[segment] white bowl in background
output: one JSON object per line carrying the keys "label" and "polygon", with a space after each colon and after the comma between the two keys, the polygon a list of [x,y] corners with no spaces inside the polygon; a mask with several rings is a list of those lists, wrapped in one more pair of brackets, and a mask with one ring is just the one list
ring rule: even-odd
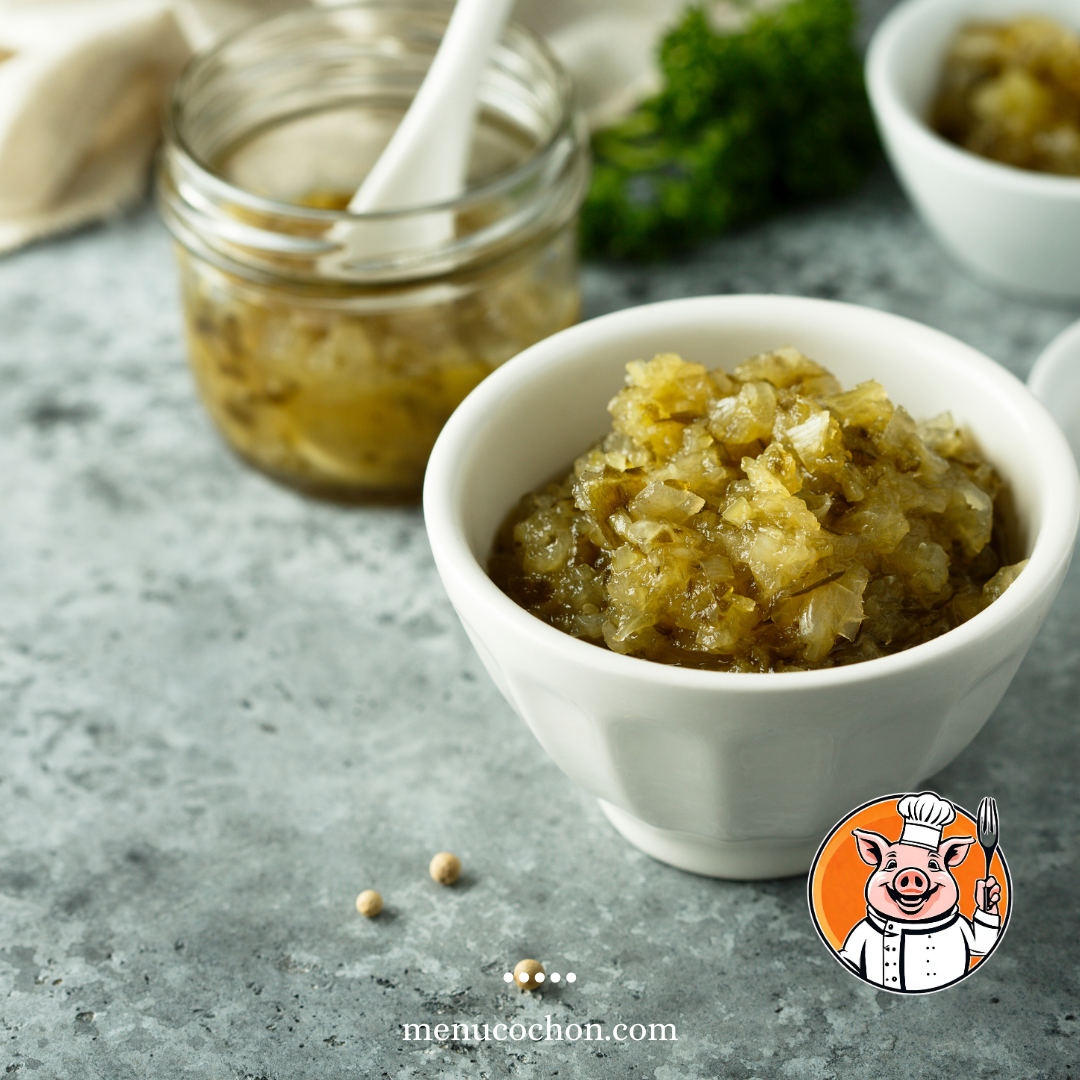
{"label": "white bowl in background", "polygon": [[1080,462],[1080,322],[1076,322],[1058,335],[1039,356],[1029,374],[1027,384],[1032,393],[1043,402],[1066,436],[1076,457]]}
{"label": "white bowl in background", "polygon": [[955,146],[935,133],[925,120],[938,84],[948,43],[961,24],[972,19],[1005,20],[1037,12],[1080,30],[1080,4],[1075,0],[904,0],[884,19],[871,40],[866,65],[868,92],[888,156],[904,188],[931,231],[956,260],[987,283],[1020,293],[1058,299],[1080,298],[1080,178],[1042,174],[996,163]]}
{"label": "white bowl in background", "polygon": [[[499,689],[563,771],[597,797],[616,829],[648,854],[689,871],[729,878],[767,878],[805,871],[823,835],[849,809],[884,793],[914,789],[963,750],[990,716],[1019,666],[1066,573],[1077,527],[1080,485],[1070,449],[1040,403],[1007,371],[973,349],[938,331],[890,314],[835,302],[776,296],[729,296],[670,301],[622,311],[570,328],[533,346],[486,378],[454,413],[436,443],[425,479],[424,504],[428,533],[440,576],[464,627]],[[676,667],[623,656],[566,635],[521,608],[498,589],[484,571],[495,532],[519,497],[560,473],[611,426],[606,404],[623,383],[625,363],[666,351],[728,370],[749,355],[791,343],[831,369],[846,387],[874,377],[918,418],[951,409],[1011,485],[1018,516],[1017,544],[1030,563],[1009,590],[987,610],[940,638],[896,655],[829,670],[775,674],[722,673]]]}

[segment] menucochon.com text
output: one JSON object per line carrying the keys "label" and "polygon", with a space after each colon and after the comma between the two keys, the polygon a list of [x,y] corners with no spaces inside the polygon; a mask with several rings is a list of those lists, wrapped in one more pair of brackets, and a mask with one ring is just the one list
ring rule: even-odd
{"label": "menucochon.com text", "polygon": [[470,1024],[463,1023],[430,1025],[426,1023],[403,1024],[403,1041],[468,1042],[497,1041],[565,1042],[590,1041],[612,1042],[677,1041],[675,1024],[634,1024],[616,1023],[607,1034],[602,1023],[590,1021],[583,1024],[571,1023],[564,1025],[553,1023],[550,1014],[545,1017],[546,1023],[524,1024],[520,1023]]}

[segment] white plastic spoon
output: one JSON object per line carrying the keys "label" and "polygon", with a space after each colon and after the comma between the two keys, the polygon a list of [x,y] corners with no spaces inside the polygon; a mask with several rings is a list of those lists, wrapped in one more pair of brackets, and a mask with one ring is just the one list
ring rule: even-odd
{"label": "white plastic spoon", "polygon": [[[417,94],[386,148],[347,207],[351,213],[366,214],[435,205],[454,199],[463,192],[478,108],[477,92],[480,77],[515,0],[457,0],[443,40]],[[433,246],[454,236],[454,214],[445,212],[369,221],[338,233],[343,248],[331,260],[338,262]]]}

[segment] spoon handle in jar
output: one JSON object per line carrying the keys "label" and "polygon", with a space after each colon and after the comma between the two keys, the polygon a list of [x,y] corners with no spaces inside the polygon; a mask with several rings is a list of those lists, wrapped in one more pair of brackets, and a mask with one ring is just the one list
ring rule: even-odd
{"label": "spoon handle in jar", "polygon": [[351,212],[365,213],[441,203],[459,196],[464,186],[476,117],[478,81],[511,9],[514,0],[457,0],[442,42],[414,100],[388,144],[349,205]]}

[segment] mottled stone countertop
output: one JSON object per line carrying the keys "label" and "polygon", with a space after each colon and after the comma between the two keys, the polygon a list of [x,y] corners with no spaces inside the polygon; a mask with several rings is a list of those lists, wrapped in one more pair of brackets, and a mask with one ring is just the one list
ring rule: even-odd
{"label": "mottled stone countertop", "polygon": [[[195,397],[184,359],[169,242],[149,206],[122,219],[0,260],[0,1074],[38,1079],[164,1080],[550,1076],[595,1078],[1054,1077],[1080,1076],[1080,739],[1080,568],[1075,568],[1007,696],[975,742],[932,785],[969,808],[990,791],[1000,806],[1017,898],[1011,929],[985,970],[948,992],[910,1000],[872,991],[842,971],[814,937],[800,878],[751,885],[703,879],[654,862],[619,838],[590,799],[559,772],[495,690],[457,622],[436,576],[418,509],[345,509],[304,500],[244,468],[220,445]],[[744,231],[672,266],[585,269],[587,315],[664,297],[767,290],[839,298],[917,318],[983,349],[1022,377],[1042,347],[1080,313],[1002,297],[964,276],[931,240],[884,168],[855,197]],[[402,1023],[545,1021],[676,1024],[676,1042],[402,1042]],[[530,996],[505,985],[501,974],[524,955],[579,974],[577,984]],[[438,849],[460,854],[466,875],[453,890],[434,885],[425,866]],[[366,886],[382,891],[388,910],[371,922],[355,914],[352,900]]]}

